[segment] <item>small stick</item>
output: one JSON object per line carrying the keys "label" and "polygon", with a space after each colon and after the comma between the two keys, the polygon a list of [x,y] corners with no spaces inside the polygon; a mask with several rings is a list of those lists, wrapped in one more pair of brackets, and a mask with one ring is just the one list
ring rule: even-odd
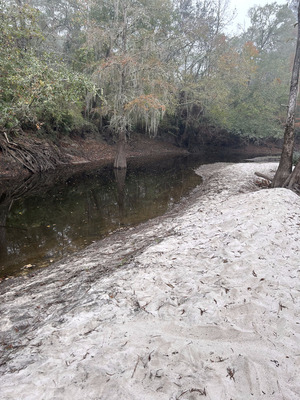
{"label": "small stick", "polygon": [[134,369],[131,377],[132,379],[136,371],[137,367],[138,364],[140,360],[140,356],[138,356],[137,361],[134,368]]}

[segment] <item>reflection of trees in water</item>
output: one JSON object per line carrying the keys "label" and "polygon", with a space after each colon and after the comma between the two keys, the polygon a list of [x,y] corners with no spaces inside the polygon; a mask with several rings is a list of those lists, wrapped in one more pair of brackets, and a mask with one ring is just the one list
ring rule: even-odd
{"label": "reflection of trees in water", "polygon": [[[36,174],[22,180],[17,181],[1,182],[0,193],[0,267],[3,271],[11,265],[18,264],[22,266],[38,259],[50,259],[57,255],[64,256],[68,247],[76,251],[77,245],[73,246],[74,235],[73,230],[72,215],[68,209],[68,202],[63,206],[65,199],[72,198],[72,186],[82,179],[82,170],[74,174],[74,170],[67,169],[62,171],[56,171],[45,174]],[[61,220],[62,224],[56,224],[53,220]],[[71,185],[66,183],[71,179]]]}
{"label": "reflection of trees in water", "polygon": [[7,205],[0,206],[0,253],[1,257],[6,258],[7,254],[6,232],[6,222],[9,209],[9,204]]}
{"label": "reflection of trees in water", "polygon": [[121,168],[123,169],[114,169],[114,173],[116,181],[117,193],[117,202],[119,210],[119,217],[120,225],[124,225],[125,207],[125,184],[127,169],[125,168]]}
{"label": "reflection of trees in water", "polygon": [[171,165],[162,171],[154,165],[152,171],[146,170],[138,170],[129,176],[126,182],[126,192],[125,205],[126,213],[130,215],[130,210],[134,210],[134,214],[139,218],[143,217],[144,220],[163,213],[175,202],[179,201],[181,197],[200,182],[200,178],[193,173],[190,169],[186,168],[179,163],[179,165]]}
{"label": "reflection of trees in water", "polygon": [[30,176],[22,181],[17,181],[9,182],[5,184],[1,185],[0,194],[0,205],[6,204],[21,198],[27,197],[36,193],[38,193],[45,188],[50,187],[55,183],[55,175],[45,175],[35,174]]}
{"label": "reflection of trees in water", "polygon": [[[10,252],[3,263],[5,251],[0,251],[0,265],[20,265],[41,263],[64,256],[89,244],[94,240],[98,240],[119,227],[136,224],[163,213],[171,203],[179,200],[180,196],[199,183],[199,178],[189,170],[172,165],[168,167],[155,164],[136,168],[130,167],[126,174],[126,170],[115,170],[108,168],[98,171],[85,171],[72,175],[34,176],[30,179],[22,182],[16,187],[12,187],[1,197],[7,199],[2,204],[2,214],[3,224],[15,229],[4,229],[2,244],[9,246]],[[12,203],[10,212],[6,207]]]}

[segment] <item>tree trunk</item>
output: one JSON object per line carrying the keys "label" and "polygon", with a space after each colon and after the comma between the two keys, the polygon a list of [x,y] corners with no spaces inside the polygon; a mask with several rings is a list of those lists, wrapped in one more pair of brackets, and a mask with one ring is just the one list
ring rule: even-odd
{"label": "tree trunk", "polygon": [[117,145],[117,152],[114,163],[114,168],[121,169],[125,169],[127,168],[126,155],[125,147],[126,145],[126,132],[123,128],[119,133],[119,137]]}
{"label": "tree trunk", "polygon": [[288,106],[287,116],[284,135],[284,142],[280,162],[271,187],[282,187],[287,185],[288,179],[291,174],[292,170],[292,163],[294,143],[294,129],[295,113],[297,105],[298,89],[299,76],[300,64],[300,3],[299,1],[298,10],[298,34],[296,50],[292,74],[289,99]]}
{"label": "tree trunk", "polygon": [[300,189],[300,162],[298,162],[292,173],[290,175],[284,184],[285,185],[283,186],[296,191],[299,193],[300,192],[299,187]]}

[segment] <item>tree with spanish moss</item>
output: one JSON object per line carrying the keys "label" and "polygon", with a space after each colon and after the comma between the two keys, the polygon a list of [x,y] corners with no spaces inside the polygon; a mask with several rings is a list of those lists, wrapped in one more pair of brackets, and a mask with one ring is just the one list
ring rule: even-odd
{"label": "tree with spanish moss", "polygon": [[126,168],[126,161],[125,146],[127,137],[133,129],[142,129],[152,136],[156,135],[159,122],[163,116],[166,109],[172,101],[173,92],[172,83],[174,76],[172,72],[172,64],[167,62],[165,50],[169,39],[171,26],[172,3],[167,0],[150,0],[137,2],[133,0],[103,0],[92,3],[90,13],[90,23],[88,27],[88,47],[94,51],[96,57],[93,74],[93,79],[99,88],[101,95],[100,113],[109,123],[109,127],[114,133],[118,142],[116,158],[114,164],[115,168]]}

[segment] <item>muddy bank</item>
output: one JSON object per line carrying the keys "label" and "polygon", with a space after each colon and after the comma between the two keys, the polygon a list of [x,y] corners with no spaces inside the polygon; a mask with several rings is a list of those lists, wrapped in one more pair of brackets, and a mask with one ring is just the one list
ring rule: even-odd
{"label": "muddy bank", "polygon": [[[41,140],[37,141],[36,148],[40,147],[40,153],[48,153],[48,159],[53,161],[53,165],[48,167],[48,170],[69,166],[77,166],[102,162],[104,163],[113,162],[116,152],[116,145],[111,145],[100,138],[86,137],[88,138],[77,137],[69,138],[67,137],[60,140],[55,144]],[[187,154],[187,151],[171,144],[160,141],[156,139],[151,139],[143,136],[133,135],[127,144],[126,154],[128,158],[148,157],[149,158],[173,155]],[[0,151],[0,180],[24,177],[30,175],[31,171],[20,163]],[[26,142],[26,138],[18,138],[22,146],[22,140]]]}
{"label": "muddy bank", "polygon": [[197,171],[205,179],[205,185],[199,187],[170,213],[138,227],[114,234],[84,251],[30,277],[18,278],[1,284],[1,361],[0,372],[1,395],[3,399],[138,399],[210,399],[249,398],[296,399],[300,397],[298,350],[299,346],[299,302],[300,200],[293,192],[284,189],[256,190],[254,171],[273,174],[277,164],[218,164],[202,167]]}
{"label": "muddy bank", "polygon": [[[35,145],[36,150],[40,145],[40,152],[43,153],[43,158],[49,159],[53,158],[53,166],[48,169],[64,167],[68,166],[73,167],[102,162],[104,163],[113,162],[116,152],[116,145],[108,143],[100,138],[88,137],[84,138],[80,137],[66,137],[59,140],[55,144],[38,139]],[[128,158],[156,158],[173,155],[188,154],[187,150],[165,141],[160,140],[159,138],[153,139],[140,135],[135,134],[128,140],[126,152]],[[280,155],[281,151],[281,147],[271,143],[258,146],[250,144],[235,147],[215,145],[197,147],[197,154],[205,156],[208,154],[216,152],[220,153],[245,156],[245,158],[249,157],[267,155]],[[31,172],[15,160],[0,152],[0,180],[16,179],[28,176]],[[19,139],[21,145],[23,140],[28,148],[27,137]]]}

